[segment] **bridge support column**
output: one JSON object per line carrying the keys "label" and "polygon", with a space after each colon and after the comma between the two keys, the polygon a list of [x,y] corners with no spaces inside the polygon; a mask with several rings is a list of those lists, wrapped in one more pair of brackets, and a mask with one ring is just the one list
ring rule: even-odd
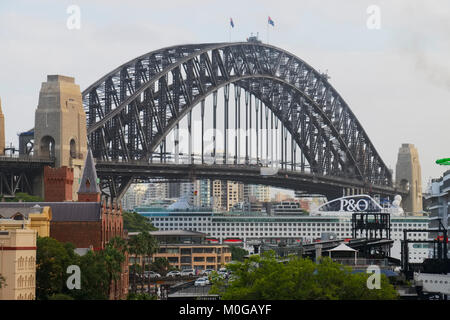
{"label": "bridge support column", "polygon": [[41,197],[43,200],[45,196],[44,191],[44,170],[43,170],[37,174],[37,175],[33,177],[32,181],[33,195]]}
{"label": "bridge support column", "polygon": [[217,122],[217,91],[214,91],[213,94],[213,163],[216,164],[216,140]]}
{"label": "bridge support column", "polygon": [[245,146],[245,153],[246,151],[245,158],[245,163],[248,164],[249,162],[249,129],[248,125],[249,125],[248,119],[249,115],[249,94],[246,90],[245,92],[245,97],[246,113],[245,124],[246,128],[246,132],[245,139],[246,139]]}
{"label": "bridge support column", "polygon": [[256,115],[255,119],[256,125],[255,123],[256,129],[256,160],[258,164],[259,162],[259,139],[258,122],[259,102],[259,100],[257,99],[255,99],[255,107]]}
{"label": "bridge support column", "polygon": [[229,117],[229,90],[230,86],[228,83],[224,88],[224,110],[225,108],[224,117],[224,154],[223,159],[224,157],[224,164],[228,164],[228,137]]}
{"label": "bridge support column", "polygon": [[189,159],[189,163],[192,164],[194,163],[192,145],[192,111],[190,111],[188,115],[188,136],[189,134],[188,141],[188,149]]}
{"label": "bridge support column", "polygon": [[202,125],[201,132],[201,163],[204,164],[204,118],[205,106],[205,102],[204,98],[201,102],[201,121]]}
{"label": "bridge support column", "polygon": [[174,137],[174,154],[175,152],[174,159],[176,164],[180,163],[179,162],[179,123],[177,123],[175,128]]}

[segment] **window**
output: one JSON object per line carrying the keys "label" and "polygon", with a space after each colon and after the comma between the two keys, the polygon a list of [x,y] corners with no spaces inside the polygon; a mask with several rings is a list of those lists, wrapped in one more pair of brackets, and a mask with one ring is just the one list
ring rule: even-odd
{"label": "window", "polygon": [[70,142],[70,157],[73,158],[77,158],[76,145],[76,143],[74,139],[71,139]]}

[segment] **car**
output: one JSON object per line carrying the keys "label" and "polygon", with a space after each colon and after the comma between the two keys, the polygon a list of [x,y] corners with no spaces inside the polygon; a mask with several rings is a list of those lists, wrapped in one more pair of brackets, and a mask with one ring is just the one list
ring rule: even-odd
{"label": "car", "polygon": [[202,275],[209,275],[215,270],[211,269],[205,269],[202,273]]}
{"label": "car", "polygon": [[192,269],[186,269],[181,271],[181,276],[195,276],[195,271]]}
{"label": "car", "polygon": [[161,276],[160,274],[153,271],[145,271],[145,273],[144,273],[146,278],[150,277],[151,278],[160,278]]}
{"label": "car", "polygon": [[206,280],[203,278],[199,278],[195,281],[194,286],[198,287],[199,286],[205,286],[206,284]]}
{"label": "car", "polygon": [[202,277],[200,278],[199,278],[195,281],[194,286],[205,286],[210,284],[210,282],[208,278],[209,277]]}
{"label": "car", "polygon": [[180,271],[171,271],[167,273],[166,276],[167,277],[176,277],[181,276],[181,275]]}
{"label": "car", "polygon": [[226,279],[228,279],[229,275],[230,275],[230,271],[229,271],[225,268],[220,268],[218,272],[218,274],[222,277]]}

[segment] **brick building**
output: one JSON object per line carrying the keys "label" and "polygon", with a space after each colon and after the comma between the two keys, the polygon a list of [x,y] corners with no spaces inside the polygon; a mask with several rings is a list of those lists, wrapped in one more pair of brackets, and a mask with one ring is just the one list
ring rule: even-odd
{"label": "brick building", "polygon": [[44,167],[44,187],[45,201],[51,202],[66,201],[72,201],[72,190],[74,177],[74,173],[73,168],[69,168],[65,166],[64,167],[58,168]]}

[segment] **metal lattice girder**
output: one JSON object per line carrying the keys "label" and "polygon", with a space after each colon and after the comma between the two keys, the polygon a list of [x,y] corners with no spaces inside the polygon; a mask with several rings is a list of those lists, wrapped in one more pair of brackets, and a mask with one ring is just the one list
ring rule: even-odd
{"label": "metal lattice girder", "polygon": [[392,186],[392,176],[357,119],[346,103],[324,76],[299,58],[282,49],[262,43],[246,42],[239,43],[195,44],[169,47],[148,53],[126,63],[106,75],[87,88],[83,93],[83,102],[87,115],[88,137],[94,156],[99,159],[128,161],[135,160],[148,160],[153,152],[164,143],[166,136],[193,107],[218,90],[232,84],[242,88],[261,101],[278,117],[285,129],[291,134],[314,173],[360,180],[373,185]]}

